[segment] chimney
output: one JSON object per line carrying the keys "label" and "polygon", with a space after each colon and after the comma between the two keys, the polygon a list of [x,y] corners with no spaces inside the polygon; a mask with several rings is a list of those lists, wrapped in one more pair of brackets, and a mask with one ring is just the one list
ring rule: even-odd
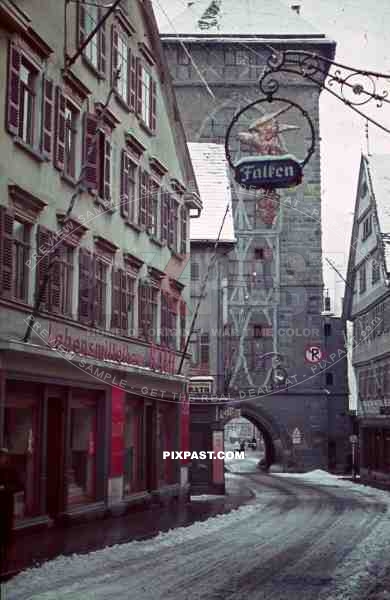
{"label": "chimney", "polygon": [[292,4],[290,8],[297,14],[300,15],[301,7],[301,5],[299,4]]}

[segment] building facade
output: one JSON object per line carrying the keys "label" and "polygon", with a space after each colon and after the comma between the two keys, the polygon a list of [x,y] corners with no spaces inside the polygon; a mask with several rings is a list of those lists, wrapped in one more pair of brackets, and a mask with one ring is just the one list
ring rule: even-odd
{"label": "building facade", "polygon": [[187,465],[161,459],[163,449],[177,449],[188,442],[188,407],[185,399],[187,359],[177,375],[185,337],[189,288],[184,286],[189,252],[189,221],[192,208],[198,215],[201,206],[181,125],[150,2],[117,2],[111,10],[87,2],[5,1],[0,3],[0,76],[1,102],[0,181],[0,333],[1,379],[0,408],[0,446],[8,447],[13,463],[26,487],[16,503],[17,525],[22,527],[91,515],[122,512],[134,504],[188,493]]}
{"label": "building facade", "polygon": [[[322,324],[323,295],[321,227],[320,151],[317,143],[316,150],[305,167],[303,183],[294,188],[278,190],[276,195],[240,188],[231,176],[234,227],[237,243],[229,258],[228,289],[228,326],[226,332],[224,367],[228,374],[230,398],[240,400],[244,416],[253,420],[262,431],[272,461],[294,468],[329,467],[330,405],[322,377],[312,376],[311,363],[307,358],[310,347],[319,347],[323,356],[325,343]],[[224,144],[227,130],[236,112],[260,97],[258,81],[271,54],[270,45],[277,50],[305,50],[332,59],[336,44],[317,31],[292,10],[276,1],[266,6],[245,1],[239,5],[232,0],[208,3],[194,3],[162,30],[161,36],[173,79],[187,138],[191,142]],[[281,76],[278,96],[295,102],[311,116],[317,141],[319,135],[319,85],[296,77]],[[283,116],[289,133],[280,134],[281,146],[299,157],[304,155],[304,136],[291,111]],[[280,105],[262,105],[257,109],[257,118],[280,109]],[[293,444],[293,433],[298,428],[302,433],[299,444]]]}
{"label": "building facade", "polygon": [[388,177],[390,162],[390,155],[369,155],[361,158],[349,259],[344,305],[344,320],[353,324],[353,332],[350,340],[352,371],[350,376],[356,383],[356,410],[359,433],[360,472],[362,479],[369,481],[378,481],[386,484],[390,483],[390,303],[389,276],[390,266],[389,243],[390,223],[388,207],[390,196]]}

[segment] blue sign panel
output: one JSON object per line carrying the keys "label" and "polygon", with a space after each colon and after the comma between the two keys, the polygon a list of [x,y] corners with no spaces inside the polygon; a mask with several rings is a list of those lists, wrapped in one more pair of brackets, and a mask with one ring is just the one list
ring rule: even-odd
{"label": "blue sign panel", "polygon": [[302,166],[293,155],[276,155],[274,156],[250,156],[240,159],[235,166],[235,178],[238,183],[244,187],[257,189],[264,188],[283,188],[296,186],[300,184],[302,180]]}

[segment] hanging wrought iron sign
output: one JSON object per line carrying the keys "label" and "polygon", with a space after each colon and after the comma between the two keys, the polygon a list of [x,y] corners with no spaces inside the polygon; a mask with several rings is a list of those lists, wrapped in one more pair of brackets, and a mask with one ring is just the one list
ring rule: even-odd
{"label": "hanging wrought iron sign", "polygon": [[[313,154],[315,147],[315,132],[313,124],[307,112],[302,109],[298,104],[290,100],[269,95],[246,106],[235,115],[227,130],[225,142],[225,150],[227,159],[234,172],[235,179],[243,188],[271,190],[296,186],[302,182],[303,168]],[[303,134],[295,142],[295,147],[306,154],[301,160],[291,153],[284,138],[284,133],[298,132]],[[265,111],[262,105],[271,103],[277,108],[271,112]],[[291,110],[289,117],[293,122],[288,123],[286,118],[280,118]],[[309,138],[309,148],[305,151],[303,142]]]}

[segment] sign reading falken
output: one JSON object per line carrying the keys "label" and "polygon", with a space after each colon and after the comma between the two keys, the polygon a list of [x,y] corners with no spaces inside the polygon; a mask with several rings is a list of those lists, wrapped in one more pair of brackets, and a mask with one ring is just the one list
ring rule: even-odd
{"label": "sign reading falken", "polygon": [[286,188],[298,185],[302,182],[302,167],[299,161],[291,154],[286,154],[277,156],[249,156],[241,158],[235,165],[235,180],[242,186],[248,188]]}

